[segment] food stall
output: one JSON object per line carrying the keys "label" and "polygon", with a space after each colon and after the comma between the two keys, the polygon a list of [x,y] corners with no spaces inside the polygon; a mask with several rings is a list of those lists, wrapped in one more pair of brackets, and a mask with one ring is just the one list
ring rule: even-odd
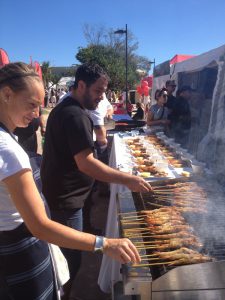
{"label": "food stall", "polygon": [[151,299],[155,300],[186,299],[199,300],[225,299],[225,240],[223,236],[225,207],[222,191],[212,179],[210,172],[203,163],[199,162],[172,139],[167,138],[163,133],[149,136],[144,134],[140,135],[138,131],[128,133],[115,133],[110,160],[110,165],[121,170],[142,176],[151,183],[153,191],[148,193],[133,193],[124,187],[116,184],[112,184],[106,231],[106,236],[113,237],[129,237],[139,250],[142,260],[140,264],[122,266],[104,256],[98,282],[102,290],[106,292],[113,288],[116,282],[121,281],[123,285],[123,295],[130,295],[134,299]]}

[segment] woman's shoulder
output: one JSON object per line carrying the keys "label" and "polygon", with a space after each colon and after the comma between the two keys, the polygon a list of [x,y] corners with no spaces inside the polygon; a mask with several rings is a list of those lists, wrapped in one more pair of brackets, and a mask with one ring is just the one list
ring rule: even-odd
{"label": "woman's shoulder", "polygon": [[155,112],[158,108],[158,106],[156,102],[155,104],[154,104],[150,106],[150,110],[151,112]]}
{"label": "woman's shoulder", "polygon": [[7,133],[0,129],[0,178],[1,180],[5,178],[18,172],[23,169],[31,169],[28,155],[26,153],[18,143]]}

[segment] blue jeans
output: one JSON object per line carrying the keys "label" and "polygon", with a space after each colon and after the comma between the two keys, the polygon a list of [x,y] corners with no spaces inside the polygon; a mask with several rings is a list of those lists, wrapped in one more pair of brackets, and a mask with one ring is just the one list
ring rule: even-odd
{"label": "blue jeans", "polygon": [[[76,209],[69,209],[67,210],[65,209],[54,211],[51,210],[51,216],[52,220],[53,220],[60,223],[64,225],[75,229],[81,231],[83,230],[83,219],[82,210],[83,209],[80,208]],[[60,248],[64,255],[67,261],[69,269],[70,275],[70,279],[73,280],[77,273],[80,267],[81,263],[81,253],[83,253],[79,250],[74,250],[60,247],[62,248]]]}

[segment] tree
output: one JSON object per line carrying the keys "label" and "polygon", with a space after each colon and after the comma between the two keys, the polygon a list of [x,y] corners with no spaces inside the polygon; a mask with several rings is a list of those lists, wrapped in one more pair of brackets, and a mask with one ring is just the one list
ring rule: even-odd
{"label": "tree", "polygon": [[[118,90],[123,90],[125,87],[125,46],[124,35],[115,35],[113,29],[105,29],[102,25],[100,28],[92,27],[86,24],[84,26],[84,35],[88,43],[88,46],[84,48],[80,47],[76,55],[76,59],[82,63],[91,62],[97,63],[105,69],[110,77],[111,80],[109,84],[109,88]],[[138,47],[138,43],[132,33],[128,31],[128,83],[129,89],[133,89],[140,79],[140,75],[135,71],[139,68],[143,68],[147,74],[150,68],[150,64],[148,59],[144,57],[136,55],[135,52]]]}
{"label": "tree", "polygon": [[45,88],[49,86],[48,85],[51,80],[50,64],[50,62],[48,61],[44,61],[41,65],[43,80]]}

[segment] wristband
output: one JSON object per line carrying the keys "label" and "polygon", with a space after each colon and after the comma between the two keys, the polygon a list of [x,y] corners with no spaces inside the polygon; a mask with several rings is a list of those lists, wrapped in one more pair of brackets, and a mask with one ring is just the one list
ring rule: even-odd
{"label": "wristband", "polygon": [[95,244],[94,248],[94,252],[99,252],[97,251],[103,252],[105,237],[101,236],[96,236]]}

